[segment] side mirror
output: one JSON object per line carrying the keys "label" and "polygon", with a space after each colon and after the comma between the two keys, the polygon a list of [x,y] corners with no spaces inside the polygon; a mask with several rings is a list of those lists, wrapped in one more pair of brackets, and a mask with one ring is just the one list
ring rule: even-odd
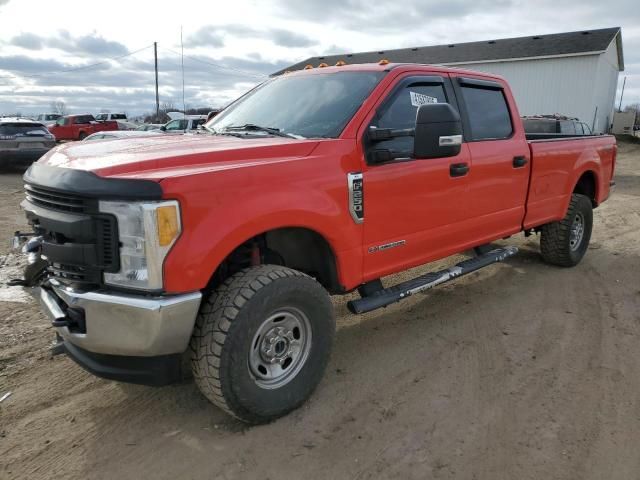
{"label": "side mirror", "polygon": [[449,103],[433,103],[420,106],[417,111],[414,144],[414,158],[437,158],[455,156],[460,152],[462,141],[462,127],[460,117],[457,111]]}
{"label": "side mirror", "polygon": [[166,131],[166,126],[163,125],[158,129],[162,131]]}

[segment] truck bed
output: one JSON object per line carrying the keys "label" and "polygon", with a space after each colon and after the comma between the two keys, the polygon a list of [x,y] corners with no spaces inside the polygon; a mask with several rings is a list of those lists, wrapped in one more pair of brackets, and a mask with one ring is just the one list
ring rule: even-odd
{"label": "truck bed", "polygon": [[552,138],[534,139],[527,138],[531,159],[531,170],[525,217],[523,224],[525,229],[531,228],[562,219],[567,211],[573,188],[584,175],[593,177],[595,206],[605,200],[608,196],[614,169],[616,148],[615,137],[610,135],[588,136],[564,136],[553,135]]}

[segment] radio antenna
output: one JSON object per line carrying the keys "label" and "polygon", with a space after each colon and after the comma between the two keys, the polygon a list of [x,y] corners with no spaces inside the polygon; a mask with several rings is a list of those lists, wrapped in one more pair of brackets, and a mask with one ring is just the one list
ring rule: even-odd
{"label": "radio antenna", "polygon": [[183,28],[181,24],[181,59],[182,81],[182,92],[183,114],[183,118],[187,119],[186,118],[186,112],[185,95],[185,91],[184,68],[184,58],[183,35]]}

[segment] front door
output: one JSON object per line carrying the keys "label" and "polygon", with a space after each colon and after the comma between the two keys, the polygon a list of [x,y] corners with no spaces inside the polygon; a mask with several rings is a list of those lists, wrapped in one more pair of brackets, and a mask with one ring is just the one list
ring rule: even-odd
{"label": "front door", "polygon": [[417,75],[413,74],[400,78],[377,107],[375,116],[363,132],[363,153],[365,157],[370,156],[372,149],[384,149],[395,152],[394,156],[400,157],[382,164],[367,164],[363,172],[364,210],[364,276],[367,281],[456,252],[466,238],[463,222],[468,208],[468,182],[465,170],[472,168],[468,147],[463,144],[460,153],[454,157],[423,159],[413,157],[413,137],[400,137],[373,144],[367,140],[366,131],[370,125],[380,128],[404,129],[414,127],[418,107],[424,103],[447,102],[457,109],[454,93],[448,77]]}

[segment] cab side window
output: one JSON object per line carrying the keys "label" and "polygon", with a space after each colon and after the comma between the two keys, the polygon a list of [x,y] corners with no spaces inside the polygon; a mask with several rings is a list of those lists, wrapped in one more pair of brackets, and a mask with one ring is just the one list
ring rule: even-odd
{"label": "cab side window", "polygon": [[[371,125],[381,128],[402,129],[414,128],[417,110],[420,105],[431,103],[446,103],[447,99],[444,87],[442,83],[423,82],[417,81],[404,86],[395,92],[391,96],[378,112]],[[411,156],[413,149],[413,137],[399,137],[376,143],[375,149],[387,149],[397,153],[406,153],[407,157]]]}
{"label": "cab side window", "polygon": [[513,132],[513,128],[507,103],[502,90],[495,88],[489,88],[472,85],[463,85],[461,88],[462,94],[466,107],[469,120],[470,136],[473,141],[504,139],[509,138]]}

